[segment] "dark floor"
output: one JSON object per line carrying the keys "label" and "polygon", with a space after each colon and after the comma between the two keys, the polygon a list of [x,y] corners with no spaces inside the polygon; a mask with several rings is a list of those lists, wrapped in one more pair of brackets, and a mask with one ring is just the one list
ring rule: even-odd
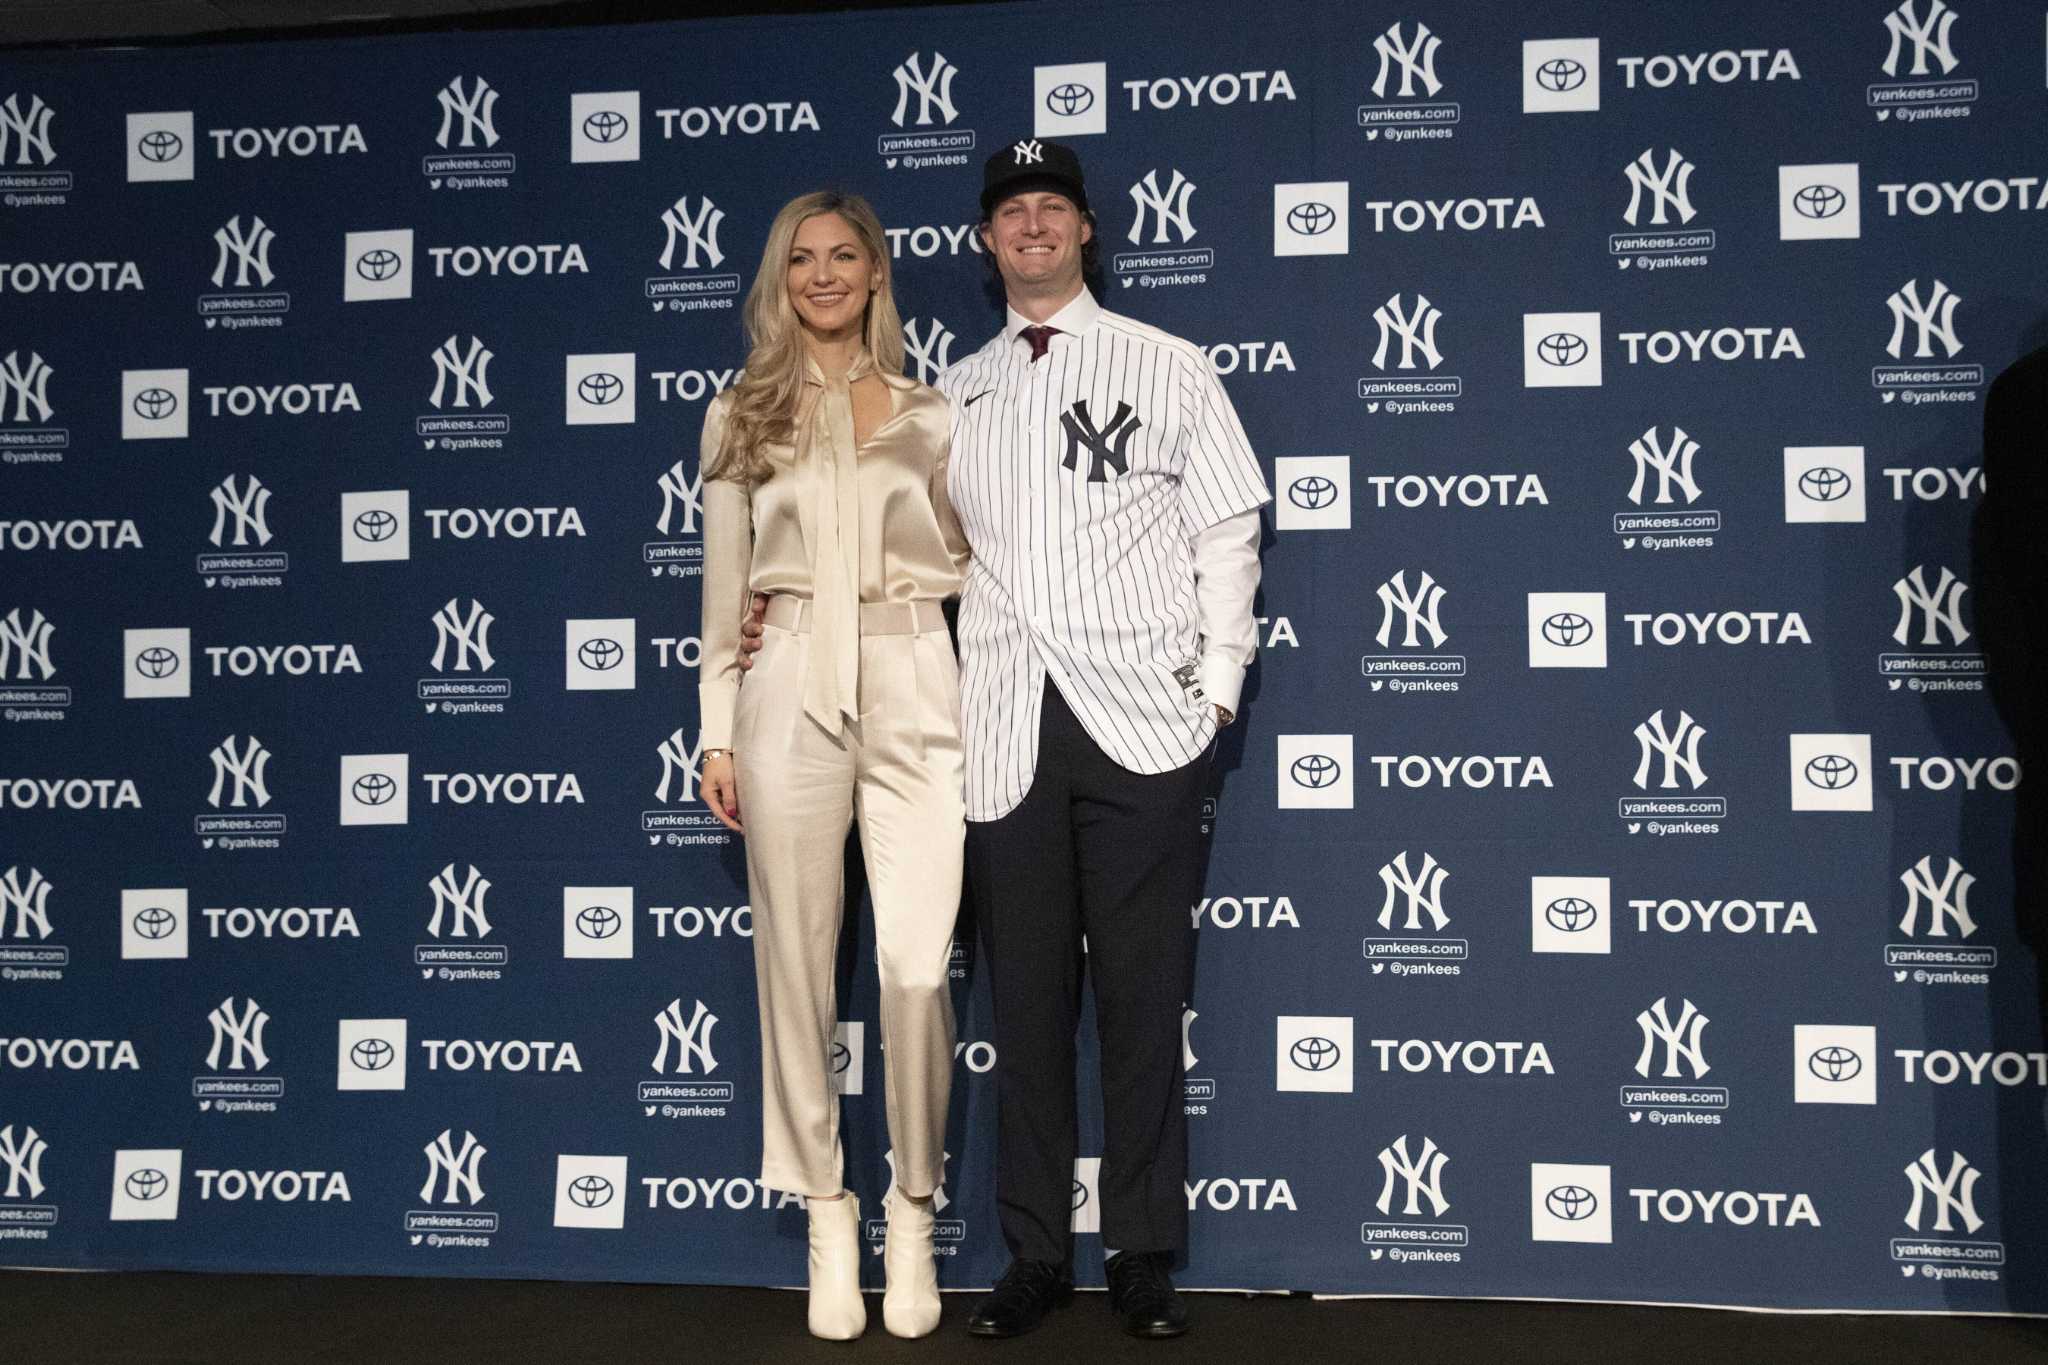
{"label": "dark floor", "polygon": [[1191,1295],[1197,1328],[1178,1342],[1139,1344],[1115,1333],[1102,1295],[1083,1294],[1027,1339],[993,1343],[970,1340],[962,1330],[974,1296],[946,1295],[944,1320],[933,1338],[909,1343],[888,1337],[871,1294],[869,1334],[854,1344],[815,1342],[805,1332],[802,1296],[770,1290],[444,1279],[0,1272],[0,1360],[28,1365],[259,1365],[499,1362],[698,1362],[905,1361],[933,1365],[980,1357],[1011,1362],[1226,1361],[1234,1365],[1318,1365],[1325,1361],[1425,1362],[1504,1361],[1521,1362],[1655,1361],[1667,1365],[1726,1365],[1750,1361],[1834,1361],[1897,1365],[1966,1360],[1972,1365],[2048,1361],[2048,1323],[2007,1319],[1757,1314],[1700,1310],[1439,1300],[1315,1301],[1295,1296]]}

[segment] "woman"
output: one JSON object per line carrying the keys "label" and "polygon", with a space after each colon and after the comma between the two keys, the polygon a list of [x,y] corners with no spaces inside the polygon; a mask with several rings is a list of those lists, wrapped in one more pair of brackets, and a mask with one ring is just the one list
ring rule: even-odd
{"label": "woman", "polygon": [[[809,1327],[814,1336],[846,1340],[863,1332],[858,1200],[844,1188],[837,1099],[830,1086],[845,831],[857,818],[875,911],[888,1117],[895,1175],[887,1205],[885,1324],[896,1336],[924,1336],[941,1315],[932,1250],[932,1196],[940,1185],[954,1033],[947,969],[959,899],[964,822],[956,666],[940,603],[958,592],[968,551],[945,491],[951,414],[941,394],[901,375],[904,348],[881,224],[860,197],[814,192],[791,201],[776,216],[745,310],[751,348],[742,379],[708,408],[703,433],[702,791],[715,814],[745,837],[763,1037],[764,1185],[805,1194],[809,1211]],[[768,595],[764,641],[742,688],[737,660],[741,624],[755,594]]]}

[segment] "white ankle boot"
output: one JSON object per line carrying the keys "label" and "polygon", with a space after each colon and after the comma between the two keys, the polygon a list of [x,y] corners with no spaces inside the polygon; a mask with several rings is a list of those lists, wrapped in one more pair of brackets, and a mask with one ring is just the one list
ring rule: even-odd
{"label": "white ankle boot", "polygon": [[866,1327],[866,1311],[860,1290],[859,1276],[861,1251],[859,1205],[856,1197],[849,1192],[834,1200],[807,1199],[809,1218],[809,1271],[808,1326],[812,1335],[827,1340],[848,1340],[860,1336]]}
{"label": "white ankle boot", "polygon": [[902,1338],[919,1338],[932,1332],[940,1320],[941,1311],[933,1249],[934,1214],[931,1203],[917,1204],[892,1191],[885,1201],[886,1219],[884,1321],[889,1333]]}

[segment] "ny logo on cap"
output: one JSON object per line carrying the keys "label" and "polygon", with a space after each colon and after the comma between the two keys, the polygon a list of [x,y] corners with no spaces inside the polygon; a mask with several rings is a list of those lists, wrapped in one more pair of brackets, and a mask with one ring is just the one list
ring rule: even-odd
{"label": "ny logo on cap", "polygon": [[1041,142],[1035,139],[1017,142],[1013,146],[1014,164],[1042,163],[1044,158]]}

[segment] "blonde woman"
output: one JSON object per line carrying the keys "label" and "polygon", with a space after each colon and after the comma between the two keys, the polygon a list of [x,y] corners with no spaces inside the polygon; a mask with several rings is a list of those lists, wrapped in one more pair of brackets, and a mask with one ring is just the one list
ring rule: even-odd
{"label": "blonde woman", "polygon": [[[830,1064],[836,1015],[834,963],[843,910],[842,851],[849,824],[857,820],[875,912],[888,1118],[895,1176],[886,1207],[884,1324],[896,1336],[925,1336],[941,1316],[932,1249],[932,1201],[941,1178],[954,1034],[947,970],[960,893],[964,817],[956,666],[940,603],[960,589],[967,550],[945,490],[951,419],[946,398],[901,374],[904,350],[882,225],[860,197],[815,192],[790,201],[776,216],[745,310],[751,348],[742,380],[708,408],[703,433],[702,791],[715,814],[745,839],[763,1037],[764,1185],[806,1195],[809,1212],[809,1330],[818,1337],[846,1340],[863,1332],[858,1200],[846,1190]],[[768,597],[763,642],[741,687],[741,626],[757,594]]]}

